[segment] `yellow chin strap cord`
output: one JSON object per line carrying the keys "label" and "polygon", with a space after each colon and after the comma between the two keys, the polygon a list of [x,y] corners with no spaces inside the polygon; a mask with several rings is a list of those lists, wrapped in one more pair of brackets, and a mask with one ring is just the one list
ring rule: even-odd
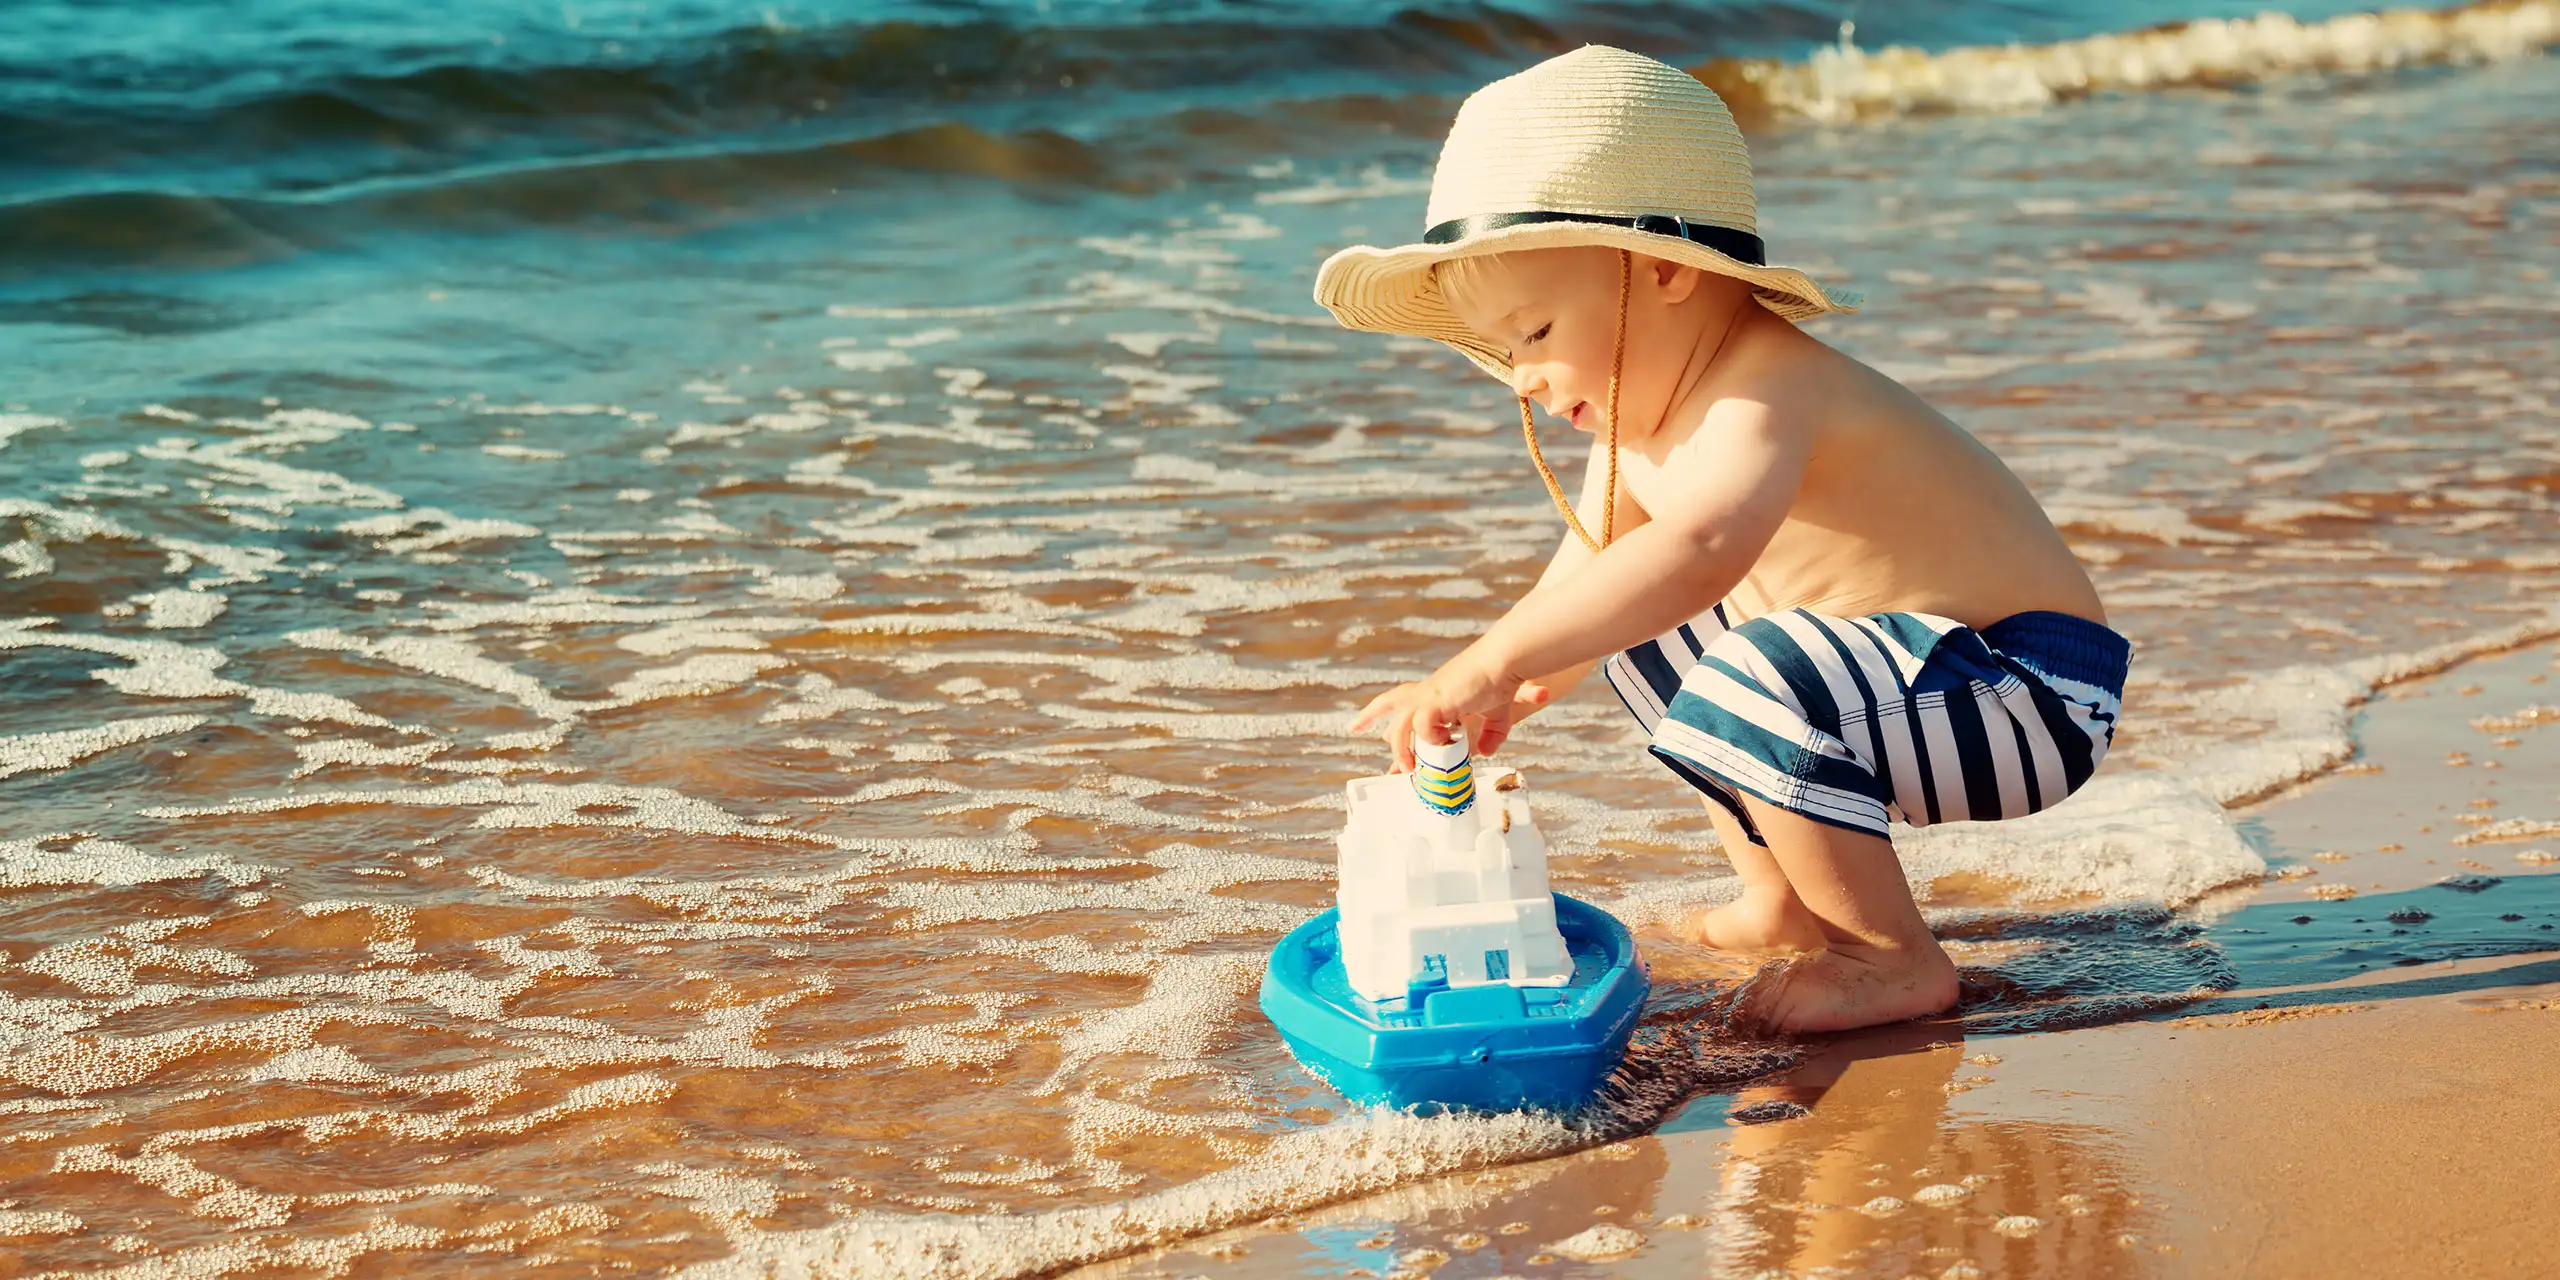
{"label": "yellow chin strap cord", "polygon": [[1530,403],[1526,396],[1518,397],[1523,432],[1534,463],[1549,492],[1572,532],[1592,551],[1598,552],[1613,540],[1615,503],[1618,481],[1619,393],[1626,337],[1626,318],[1631,286],[1632,255],[1622,249],[1616,339],[1609,385],[1608,422],[1608,464],[1602,536],[1595,542],[1575,514],[1539,449]]}

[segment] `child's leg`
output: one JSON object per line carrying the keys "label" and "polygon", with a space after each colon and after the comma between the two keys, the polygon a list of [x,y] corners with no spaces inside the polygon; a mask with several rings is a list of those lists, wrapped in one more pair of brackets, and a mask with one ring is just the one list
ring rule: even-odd
{"label": "child's leg", "polygon": [[1817,951],[1828,945],[1821,924],[1800,900],[1768,849],[1750,841],[1738,821],[1714,799],[1701,797],[1720,842],[1744,887],[1739,900],[1698,914],[1690,921],[1690,931],[1698,940],[1717,949],[1743,951]]}
{"label": "child's leg", "polygon": [[1776,1029],[1793,1032],[1834,1031],[1904,1020],[1944,1011],[1956,1002],[1959,984],[1953,964],[1926,927],[1888,839],[1811,820],[1745,794],[1742,800],[1752,820],[1770,843],[1766,856],[1822,930],[1827,949],[1794,963],[1760,1006],[1761,1015]]}

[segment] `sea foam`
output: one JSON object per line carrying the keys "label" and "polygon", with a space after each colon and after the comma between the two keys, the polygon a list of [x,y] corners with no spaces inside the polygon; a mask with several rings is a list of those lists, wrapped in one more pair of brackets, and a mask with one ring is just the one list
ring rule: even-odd
{"label": "sea foam", "polygon": [[2485,0],[2446,10],[2404,9],[2345,15],[2309,24],[2278,12],[2237,19],[2208,19],[2040,45],[1974,46],[1931,52],[1897,46],[1874,50],[1859,49],[1845,24],[1840,41],[1799,62],[1748,60],[1719,62],[1699,69],[1699,76],[1733,102],[1739,114],[1778,112],[1827,122],[1934,112],[2032,109],[2099,92],[2253,83],[2310,72],[2354,73],[2433,63],[2490,61],[2528,56],[2560,41],[2560,4],[2544,0]]}

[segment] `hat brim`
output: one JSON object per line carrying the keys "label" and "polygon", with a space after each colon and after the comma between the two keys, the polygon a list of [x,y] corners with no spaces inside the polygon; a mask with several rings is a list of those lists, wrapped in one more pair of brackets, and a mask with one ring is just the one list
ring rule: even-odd
{"label": "hat brim", "polygon": [[1313,298],[1350,329],[1426,337],[1453,347],[1491,375],[1508,382],[1513,371],[1505,352],[1488,344],[1458,317],[1439,288],[1432,269],[1442,262],[1490,253],[1577,246],[1618,248],[1696,267],[1747,282],[1763,305],[1783,318],[1797,322],[1824,313],[1854,311],[1863,299],[1858,293],[1826,289],[1798,268],[1748,264],[1699,243],[1634,228],[1576,222],[1523,224],[1480,234],[1452,244],[1411,244],[1389,248],[1355,245],[1332,254],[1319,269]]}

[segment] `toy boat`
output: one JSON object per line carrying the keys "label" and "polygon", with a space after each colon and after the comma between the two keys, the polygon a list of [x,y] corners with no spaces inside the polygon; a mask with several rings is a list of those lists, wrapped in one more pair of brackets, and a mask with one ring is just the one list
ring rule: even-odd
{"label": "toy boat", "polygon": [[1293,930],[1273,949],[1261,989],[1260,1004],[1302,1065],[1354,1103],[1429,1109],[1571,1108],[1590,1101],[1623,1055],[1650,984],[1630,932],[1605,911],[1549,890],[1545,846],[1532,819],[1515,770],[1473,768],[1462,742],[1439,746],[1418,742],[1415,772],[1354,779],[1348,784],[1349,816],[1339,840],[1338,905]]}

